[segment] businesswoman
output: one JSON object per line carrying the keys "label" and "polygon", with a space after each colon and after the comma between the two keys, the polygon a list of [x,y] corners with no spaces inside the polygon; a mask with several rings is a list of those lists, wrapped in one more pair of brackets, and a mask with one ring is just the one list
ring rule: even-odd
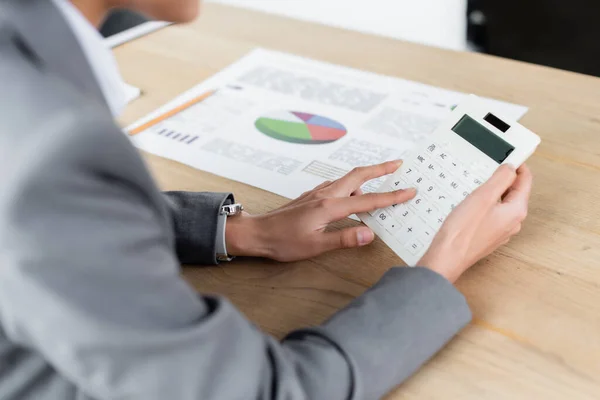
{"label": "businesswoman", "polygon": [[3,163],[0,183],[0,399],[205,399],[376,399],[408,377],[470,321],[470,313],[464,298],[452,285],[466,269],[517,234],[526,213],[532,178],[526,166],[516,171],[504,166],[451,214],[417,268],[391,268],[376,285],[320,326],[293,331],[282,342],[260,332],[224,298],[198,295],[178,276],[180,263],[213,264],[233,256],[255,256],[290,262],[330,251],[368,245],[375,237],[365,226],[334,232],[324,230],[329,223],[352,214],[410,200],[416,192],[410,190],[379,194],[357,193],[363,182],[396,171],[398,161],[355,170],[337,181],[326,183],[277,210],[264,215],[236,214],[233,205],[225,225],[221,210],[236,201],[230,193],[159,192],[139,155],[112,120],[124,106],[120,77],[114,61],[95,29],[112,6],[130,7],[160,20],[185,22],[197,17],[198,0],[0,0],[0,159]]}

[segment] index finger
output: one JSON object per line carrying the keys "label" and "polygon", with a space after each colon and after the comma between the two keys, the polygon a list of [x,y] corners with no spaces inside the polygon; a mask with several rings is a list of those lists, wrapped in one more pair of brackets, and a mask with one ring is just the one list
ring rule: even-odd
{"label": "index finger", "polygon": [[358,196],[343,198],[335,198],[325,199],[328,203],[327,208],[330,222],[340,220],[354,214],[368,212],[373,210],[385,208],[408,201],[416,196],[416,190],[413,188],[410,189],[379,193],[371,193]]}
{"label": "index finger", "polygon": [[532,184],[533,180],[533,176],[530,170],[524,163],[517,171],[517,176],[515,181],[504,198],[503,203],[511,202],[516,201],[523,201],[526,203],[528,202],[531,191]]}
{"label": "index finger", "polygon": [[380,164],[364,167],[359,167],[355,168],[350,172],[330,185],[329,190],[335,191],[337,196],[342,197],[348,196],[353,192],[360,188],[364,183],[372,179],[378,178],[382,176],[394,173],[401,165],[403,161],[400,160],[396,161],[391,161]]}

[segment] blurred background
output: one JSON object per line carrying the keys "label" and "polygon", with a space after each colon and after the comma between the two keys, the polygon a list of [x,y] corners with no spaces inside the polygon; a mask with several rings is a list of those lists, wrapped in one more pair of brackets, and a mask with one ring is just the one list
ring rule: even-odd
{"label": "blurred background", "polygon": [[[232,5],[348,29],[456,50],[476,51],[592,75],[600,76],[600,1],[595,0],[379,0],[208,0],[208,2]],[[116,11],[106,22],[102,29],[103,36],[110,37],[123,31],[147,22],[144,17],[125,11]]]}

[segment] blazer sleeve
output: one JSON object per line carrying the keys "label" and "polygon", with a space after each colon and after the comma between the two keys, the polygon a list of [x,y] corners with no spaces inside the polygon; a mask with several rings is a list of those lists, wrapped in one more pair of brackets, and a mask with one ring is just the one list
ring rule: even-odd
{"label": "blazer sleeve", "polygon": [[217,264],[216,253],[216,241],[222,238],[217,238],[218,224],[225,221],[218,219],[221,206],[234,203],[234,195],[229,193],[195,192],[171,191],[163,194],[173,220],[176,248],[176,253],[180,262],[184,264]]}
{"label": "blazer sleeve", "polygon": [[[87,396],[97,399],[196,400],[239,399],[339,400],[376,399],[404,380],[433,355],[468,322],[471,314],[463,297],[447,280],[425,268],[393,268],[381,281],[321,326],[297,330],[280,342],[252,325],[230,302],[219,296],[200,296],[180,278],[179,262],[173,251],[171,232],[149,199],[155,195],[142,170],[137,178],[122,173],[138,168],[131,160],[138,156],[117,128],[103,119],[88,118],[74,126],[48,120],[47,141],[19,154],[22,168],[11,179],[14,184],[3,194],[1,235],[2,263],[0,270],[0,317],[4,333],[11,342],[44,358],[55,372]],[[205,210],[213,211],[223,198],[207,196]],[[204,230],[205,215],[190,218]],[[185,196],[179,198],[180,207],[186,208]]]}

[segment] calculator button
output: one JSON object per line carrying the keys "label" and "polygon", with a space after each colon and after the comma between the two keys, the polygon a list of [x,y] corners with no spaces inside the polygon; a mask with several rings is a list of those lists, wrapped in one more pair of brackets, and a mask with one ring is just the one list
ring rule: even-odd
{"label": "calculator button", "polygon": [[416,174],[416,180],[415,178],[414,184],[417,188],[419,192],[423,192],[428,190],[427,189],[431,186],[431,181],[427,179],[424,175],[425,174],[420,174],[417,176]]}
{"label": "calculator button", "polygon": [[406,222],[410,220],[414,216],[414,212],[405,204],[401,204],[396,206],[393,211],[394,215],[396,219],[402,222]]}
{"label": "calculator button", "polygon": [[411,181],[413,176],[414,176],[419,173],[418,172],[414,167],[407,167],[402,173],[402,175],[410,181]]}
{"label": "calculator button", "polygon": [[435,178],[440,185],[446,185],[448,181],[450,175],[447,171],[441,170],[433,176],[435,176]]}
{"label": "calculator button", "polygon": [[397,190],[406,189],[412,186],[401,176],[396,178],[396,177],[392,180],[391,185],[392,190]]}
{"label": "calculator button", "polygon": [[[445,214],[433,203],[424,210],[423,217],[427,220],[430,225],[434,227],[439,228],[443,222],[443,217]],[[437,221],[442,218],[441,222]]]}
{"label": "calculator button", "polygon": [[424,167],[428,164],[430,160],[430,156],[426,153],[417,153],[416,157],[415,158],[414,164],[418,166],[419,168]]}
{"label": "calculator button", "polygon": [[458,179],[454,178],[452,179],[451,179],[448,186],[447,185],[448,190],[453,197],[457,197],[461,195],[463,191],[462,185],[460,181]]}
{"label": "calculator button", "polygon": [[400,243],[405,244],[411,240],[413,240],[417,235],[417,228],[419,221],[416,219],[406,223],[403,227],[396,231],[394,236]]}
{"label": "calculator button", "polygon": [[479,187],[483,182],[481,179],[474,176],[471,176],[471,178],[467,180],[464,181],[465,187],[469,192],[469,193],[473,191]]}
{"label": "calculator button", "polygon": [[438,192],[436,184],[429,182],[428,184],[424,185],[425,186],[421,189],[421,193],[426,195],[429,198],[431,198],[435,196]]}
{"label": "calculator button", "polygon": [[441,167],[436,163],[431,161],[427,163],[425,169],[426,167],[426,172],[431,175],[436,173],[436,172],[441,170]]}
{"label": "calculator button", "polygon": [[471,181],[473,186],[476,188],[480,186],[484,183],[483,179],[476,176],[474,176]]}
{"label": "calculator button", "polygon": [[436,233],[436,231],[432,228],[428,226],[424,226],[421,230],[420,235],[420,240],[425,243],[430,244],[433,239]]}
{"label": "calculator button", "polygon": [[461,163],[454,159],[451,159],[449,163],[448,164],[448,168],[451,173],[457,175],[461,172],[462,168],[463,168]]}
{"label": "calculator button", "polygon": [[412,200],[407,203],[415,209],[413,210],[420,212],[426,204],[427,202],[422,195],[418,194],[412,199]]}
{"label": "calculator button", "polygon": [[397,231],[403,227],[402,223],[395,219],[390,217],[391,218],[387,218],[384,222],[384,227],[390,234],[394,235]]}
{"label": "calculator button", "polygon": [[433,198],[434,202],[442,204],[449,202],[451,199],[448,195],[443,192],[439,191],[438,191],[437,195],[434,199]]}
{"label": "calculator button", "polygon": [[439,214],[439,210],[433,205],[431,203],[424,207],[424,211],[423,216],[424,214],[425,218],[430,219],[434,217]]}
{"label": "calculator button", "polygon": [[461,177],[462,180],[463,178],[466,182],[467,181],[470,179],[471,175],[471,169],[468,167],[464,167],[464,165],[460,173]]}
{"label": "calculator button", "polygon": [[439,162],[445,165],[449,165],[450,163],[453,159],[452,154],[453,152],[451,147],[450,146],[446,146],[437,153],[435,157],[435,161]]}
{"label": "calculator button", "polygon": [[408,242],[405,246],[411,254],[415,255],[419,253],[424,247],[423,243],[419,240],[417,239],[413,239],[408,241]]}
{"label": "calculator button", "polygon": [[374,217],[380,225],[385,226],[386,220],[390,219],[391,220],[392,218],[386,211],[382,210],[378,210],[378,211]]}

